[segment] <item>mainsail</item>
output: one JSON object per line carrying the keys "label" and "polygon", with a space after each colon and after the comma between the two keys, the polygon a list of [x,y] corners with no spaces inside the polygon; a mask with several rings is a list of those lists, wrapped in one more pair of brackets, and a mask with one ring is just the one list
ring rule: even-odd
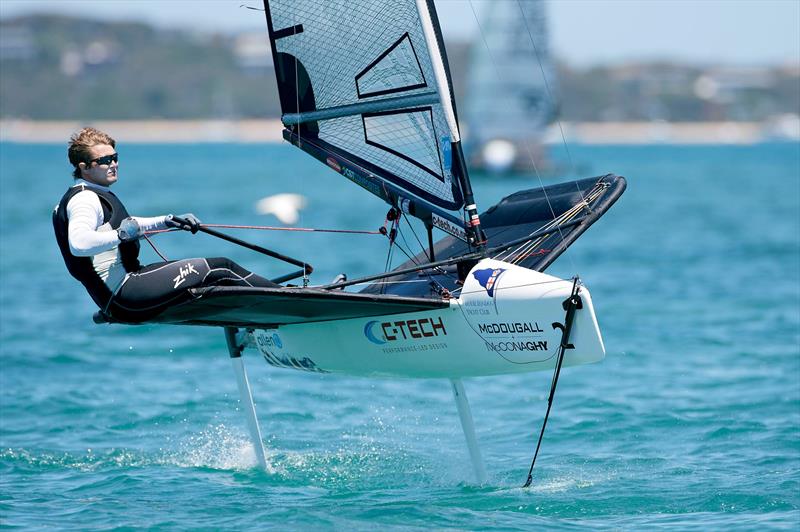
{"label": "mainsail", "polygon": [[448,225],[464,234],[463,217],[452,213],[466,206],[471,220],[477,219],[463,157],[446,57],[432,0],[264,0],[282,111],[285,138],[343,175],[396,207],[446,230]]}

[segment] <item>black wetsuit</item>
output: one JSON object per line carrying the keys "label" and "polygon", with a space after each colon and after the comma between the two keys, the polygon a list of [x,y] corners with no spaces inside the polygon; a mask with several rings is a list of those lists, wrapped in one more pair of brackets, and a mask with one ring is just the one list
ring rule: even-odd
{"label": "black wetsuit", "polygon": [[[129,216],[123,204],[107,187],[91,186],[78,184],[67,191],[53,213],[53,221],[57,242],[69,272],[83,284],[96,304],[113,320],[128,322],[142,322],[154,317],[169,307],[193,299],[190,289],[211,286],[232,286],[275,287],[280,286],[245,269],[227,258],[196,258],[155,263],[142,267],[138,261],[139,249],[138,241],[122,243],[104,231],[116,231],[123,219]],[[88,190],[98,196],[102,210],[102,224],[95,229],[103,232],[105,240],[114,239],[104,251],[91,256],[77,256],[70,247],[68,206],[75,195]]]}

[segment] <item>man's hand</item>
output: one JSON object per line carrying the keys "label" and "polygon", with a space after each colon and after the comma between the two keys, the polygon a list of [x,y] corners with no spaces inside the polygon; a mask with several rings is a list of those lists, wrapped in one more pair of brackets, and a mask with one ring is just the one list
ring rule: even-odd
{"label": "man's hand", "polygon": [[194,235],[199,229],[199,227],[202,222],[194,215],[191,212],[177,216],[171,214],[166,217],[165,223],[168,227],[182,229],[191,231]]}
{"label": "man's hand", "polygon": [[123,243],[134,241],[142,237],[143,233],[139,224],[134,218],[130,217],[123,219],[117,231],[118,238]]}

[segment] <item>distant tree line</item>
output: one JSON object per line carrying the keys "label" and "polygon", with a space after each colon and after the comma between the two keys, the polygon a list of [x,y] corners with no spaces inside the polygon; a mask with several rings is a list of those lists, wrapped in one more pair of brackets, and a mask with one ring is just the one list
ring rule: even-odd
{"label": "distant tree line", "polygon": [[[280,110],[266,33],[249,36],[226,36],[157,29],[141,23],[102,23],[87,32],[78,30],[86,20],[59,16],[28,16],[0,22],[0,117],[51,120],[129,119],[254,118],[279,117]],[[764,120],[777,115],[800,113],[800,67],[770,68],[701,67],[661,63],[649,63],[580,68],[558,63],[555,85],[560,119],[570,121],[628,121],[651,120],[682,121],[729,120]],[[448,43],[448,50],[457,98],[463,102],[466,73],[469,63],[469,44]]]}

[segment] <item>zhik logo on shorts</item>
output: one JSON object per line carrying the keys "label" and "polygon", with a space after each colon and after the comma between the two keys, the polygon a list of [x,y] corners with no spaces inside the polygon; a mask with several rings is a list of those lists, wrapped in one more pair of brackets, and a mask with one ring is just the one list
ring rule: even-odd
{"label": "zhik logo on shorts", "polygon": [[189,275],[193,273],[199,275],[197,271],[194,267],[192,263],[187,263],[187,266],[181,266],[178,275],[172,280],[175,282],[174,287],[176,289],[184,282]]}

